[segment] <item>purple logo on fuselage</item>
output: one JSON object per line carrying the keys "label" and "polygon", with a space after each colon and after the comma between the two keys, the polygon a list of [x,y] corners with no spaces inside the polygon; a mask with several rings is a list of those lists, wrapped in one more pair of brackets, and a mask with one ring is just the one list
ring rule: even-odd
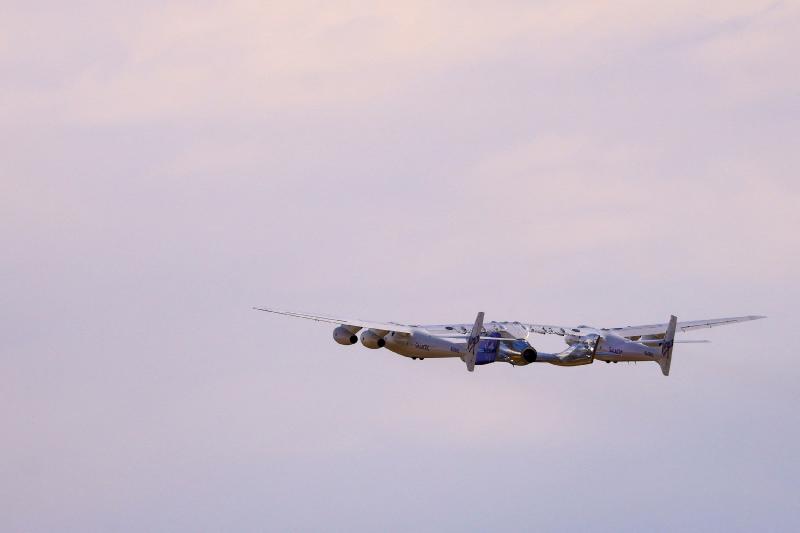
{"label": "purple logo on fuselage", "polygon": [[479,342],[480,338],[479,336],[471,336],[470,338],[469,336],[467,343],[466,350],[471,353],[474,353],[475,349]]}
{"label": "purple logo on fuselage", "polygon": [[672,341],[667,341],[662,344],[661,350],[662,356],[666,357],[671,349],[672,349],[674,342]]}

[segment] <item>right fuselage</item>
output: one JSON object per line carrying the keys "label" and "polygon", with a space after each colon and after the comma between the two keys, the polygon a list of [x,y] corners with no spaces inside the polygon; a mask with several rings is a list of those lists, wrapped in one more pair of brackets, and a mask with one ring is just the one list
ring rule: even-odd
{"label": "right fuselage", "polygon": [[651,346],[616,335],[612,332],[586,327],[582,327],[571,330],[569,334],[565,335],[565,342],[571,346],[581,343],[589,336],[598,335],[598,344],[594,359],[606,361],[654,361],[659,353],[658,349]]}

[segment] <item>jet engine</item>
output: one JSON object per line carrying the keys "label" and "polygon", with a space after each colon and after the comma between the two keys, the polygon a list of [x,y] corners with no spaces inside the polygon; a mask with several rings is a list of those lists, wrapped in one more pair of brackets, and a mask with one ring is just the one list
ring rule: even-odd
{"label": "jet engine", "polygon": [[366,347],[372,349],[376,349],[381,348],[385,346],[386,342],[384,338],[387,332],[369,329],[364,331],[361,335],[361,343]]}
{"label": "jet engine", "polygon": [[361,328],[350,326],[340,326],[335,328],[333,332],[333,337],[336,342],[342,345],[351,345],[355,344],[359,340],[355,333]]}
{"label": "jet engine", "polygon": [[516,340],[509,343],[500,343],[498,350],[498,360],[505,360],[515,365],[522,366],[536,361],[538,356],[536,349],[531,346],[528,342],[521,340]]}

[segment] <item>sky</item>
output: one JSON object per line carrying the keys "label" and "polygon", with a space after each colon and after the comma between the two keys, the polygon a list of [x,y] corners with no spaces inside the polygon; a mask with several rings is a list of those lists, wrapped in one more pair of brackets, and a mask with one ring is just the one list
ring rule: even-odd
{"label": "sky", "polygon": [[[800,298],[800,2],[784,1],[371,1],[22,2],[5,0],[0,6],[0,530],[24,532],[255,531],[795,531],[800,527],[797,302]],[[494,320],[605,327],[750,314],[768,315],[765,320],[688,334],[711,344],[677,345],[668,379],[651,363],[575,367],[486,365],[470,375],[459,360],[413,361],[388,352],[336,345],[327,325],[258,313],[254,305],[406,323],[471,322],[478,310]],[[531,340],[539,350],[559,350],[562,339],[535,335]]]}

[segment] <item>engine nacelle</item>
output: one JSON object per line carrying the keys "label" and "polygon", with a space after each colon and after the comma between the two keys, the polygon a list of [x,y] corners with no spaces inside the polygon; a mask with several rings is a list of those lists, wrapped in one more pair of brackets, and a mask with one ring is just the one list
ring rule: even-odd
{"label": "engine nacelle", "polygon": [[372,349],[376,349],[384,347],[386,343],[384,336],[389,332],[378,331],[369,329],[364,331],[361,335],[361,343],[366,347]]}
{"label": "engine nacelle", "polygon": [[360,328],[352,326],[346,326],[342,325],[334,329],[333,333],[333,337],[336,342],[342,345],[351,345],[355,344],[358,340],[356,333]]}
{"label": "engine nacelle", "polygon": [[498,359],[509,361],[515,365],[522,366],[536,361],[538,356],[536,349],[531,346],[528,342],[519,340],[508,343],[501,343],[498,349]]}

